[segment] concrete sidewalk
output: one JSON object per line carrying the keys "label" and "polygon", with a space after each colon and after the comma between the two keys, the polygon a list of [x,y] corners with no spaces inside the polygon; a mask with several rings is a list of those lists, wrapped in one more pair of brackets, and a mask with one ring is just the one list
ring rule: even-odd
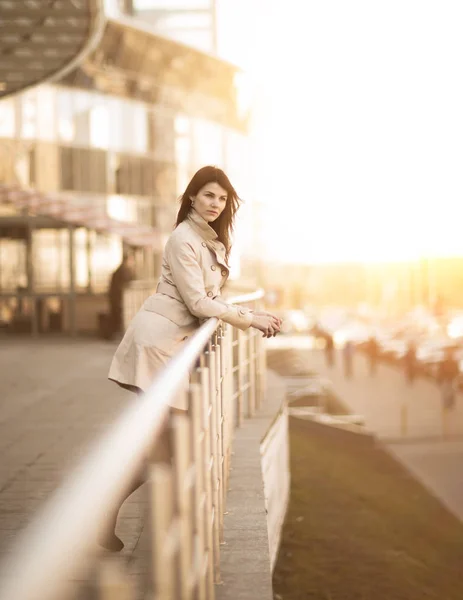
{"label": "concrete sidewalk", "polygon": [[[0,450],[2,457],[0,468],[0,561],[5,557],[11,544],[82,456],[86,454],[89,447],[135,397],[107,380],[108,369],[116,344],[97,340],[74,340],[56,338],[43,340],[20,339],[9,340],[0,346]],[[121,554],[126,563],[139,599],[143,598],[142,587],[150,569],[150,549],[149,528],[144,527],[148,514],[148,486],[144,485],[121,508],[116,531],[126,545]],[[250,561],[241,569],[247,573],[247,581],[264,581],[262,598],[271,596],[271,580],[265,508],[261,476],[254,480],[255,504],[244,507],[251,512],[247,521],[259,519],[259,526],[236,532],[237,523],[227,522],[229,541],[228,550],[234,556],[233,535],[244,535],[241,541],[247,544],[250,556],[255,556],[258,549],[266,548],[267,552],[259,551],[260,561]],[[281,390],[284,386],[276,375],[269,374],[269,404],[263,407],[255,419],[246,422],[237,438],[234,460],[238,459],[240,450],[248,461],[251,447],[256,468],[260,474],[259,444],[263,423],[269,425],[284,394]],[[224,550],[222,570],[226,584],[217,594],[227,598],[245,585],[245,581],[234,572],[236,566]],[[237,468],[229,481],[244,485],[239,476],[250,476]],[[228,500],[231,507],[234,498],[232,493]],[[242,546],[236,553],[242,558]]]}
{"label": "concrete sidewalk", "polygon": [[338,352],[334,367],[327,367],[323,351],[312,350],[305,353],[309,367],[332,381],[335,392],[351,411],[364,416],[366,425],[377,437],[387,450],[394,456],[459,518],[463,520],[463,399],[459,393],[455,407],[447,411],[443,411],[439,390],[434,382],[420,378],[411,386],[406,382],[402,371],[397,366],[379,365],[376,374],[371,376],[364,355],[355,356],[353,379],[346,379],[343,372],[342,357]]}
{"label": "concrete sidewalk", "polygon": [[[71,340],[57,338],[52,340],[10,339],[1,342],[0,351],[0,450],[2,458],[0,466],[0,559],[4,556],[13,539],[30,520],[42,504],[59,485],[63,477],[87,450],[90,442],[98,437],[121,411],[127,402],[133,401],[134,397],[106,379],[115,344],[96,340]],[[146,503],[141,489],[123,506],[118,531],[126,544],[123,553],[130,557],[136,547],[142,528]]]}

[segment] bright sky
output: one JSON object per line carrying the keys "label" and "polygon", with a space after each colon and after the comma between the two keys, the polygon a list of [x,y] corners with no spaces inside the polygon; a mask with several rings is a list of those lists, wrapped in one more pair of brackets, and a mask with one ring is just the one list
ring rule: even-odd
{"label": "bright sky", "polygon": [[260,93],[255,113],[256,169],[258,196],[268,204],[264,225],[267,256],[300,262],[359,259],[363,260],[404,259],[421,254],[446,255],[463,253],[463,38],[461,31],[463,8],[462,1],[390,0],[386,2],[351,0],[221,0],[222,44],[231,58],[248,69]]}

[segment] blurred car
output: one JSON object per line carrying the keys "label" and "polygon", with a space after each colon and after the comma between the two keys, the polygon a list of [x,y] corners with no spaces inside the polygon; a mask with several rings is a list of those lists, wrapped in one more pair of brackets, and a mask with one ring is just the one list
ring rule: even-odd
{"label": "blurred car", "polygon": [[282,319],[281,333],[285,334],[298,333],[309,333],[314,325],[314,319],[305,314],[303,310],[292,310],[280,311],[275,315]]}
{"label": "blurred car", "polygon": [[437,376],[440,364],[444,358],[446,349],[450,348],[455,352],[455,356],[458,361],[463,361],[463,349],[452,339],[445,337],[441,337],[437,338],[431,338],[424,340],[417,346],[416,357],[425,372],[435,377]]}
{"label": "blurred car", "polygon": [[449,337],[453,339],[463,338],[463,315],[460,314],[455,316],[449,320],[446,330]]}
{"label": "blurred car", "polygon": [[371,328],[362,323],[356,322],[350,322],[336,329],[333,334],[334,343],[338,347],[343,347],[347,341],[350,341],[357,345],[363,344],[368,341],[372,334],[371,332]]}
{"label": "blurred car", "polygon": [[379,352],[384,358],[388,358],[397,361],[401,360],[405,356],[408,346],[409,342],[405,339],[400,337],[383,337],[378,340]]}

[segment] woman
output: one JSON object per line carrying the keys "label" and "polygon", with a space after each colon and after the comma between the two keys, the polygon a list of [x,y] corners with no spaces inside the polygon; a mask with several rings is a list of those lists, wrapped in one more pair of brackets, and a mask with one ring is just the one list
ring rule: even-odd
{"label": "woman", "polygon": [[[113,358],[108,377],[124,388],[140,393],[148,388],[157,373],[179,349],[205,319],[216,317],[242,330],[253,327],[261,331],[265,337],[271,337],[280,331],[281,320],[267,312],[256,312],[238,305],[228,304],[220,298],[221,289],[227,280],[229,273],[228,260],[231,248],[231,237],[235,215],[239,205],[239,198],[225,173],[216,167],[207,166],[200,169],[193,177],[183,194],[175,228],[165,246],[160,280],[155,294],[148,298],[130,324]],[[111,522],[110,532],[101,539],[102,546],[115,551],[122,549],[124,543],[114,534],[117,512]],[[188,411],[187,394],[179,394],[170,404],[174,411]],[[138,479],[130,493],[143,482]],[[164,454],[168,456],[171,452],[168,448]]]}

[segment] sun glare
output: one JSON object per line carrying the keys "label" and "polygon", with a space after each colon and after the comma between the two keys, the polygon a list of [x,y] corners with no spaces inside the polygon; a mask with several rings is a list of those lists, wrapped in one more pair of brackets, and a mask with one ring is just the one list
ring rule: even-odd
{"label": "sun glare", "polygon": [[[254,116],[255,156],[258,199],[266,203],[263,236],[266,256],[299,262],[352,260],[377,261],[463,254],[463,240],[459,231],[463,211],[461,167],[463,160],[463,93],[462,72],[463,43],[460,28],[463,6],[458,2],[390,1],[386,3],[332,0],[321,2],[288,0],[284,3],[274,1],[266,5],[265,19],[249,14],[266,29],[265,35],[256,29],[259,47],[255,48],[256,39],[248,34],[229,42],[241,45],[241,56],[247,47],[252,58],[249,63],[259,94]],[[230,31],[237,25],[229,20]]]}

